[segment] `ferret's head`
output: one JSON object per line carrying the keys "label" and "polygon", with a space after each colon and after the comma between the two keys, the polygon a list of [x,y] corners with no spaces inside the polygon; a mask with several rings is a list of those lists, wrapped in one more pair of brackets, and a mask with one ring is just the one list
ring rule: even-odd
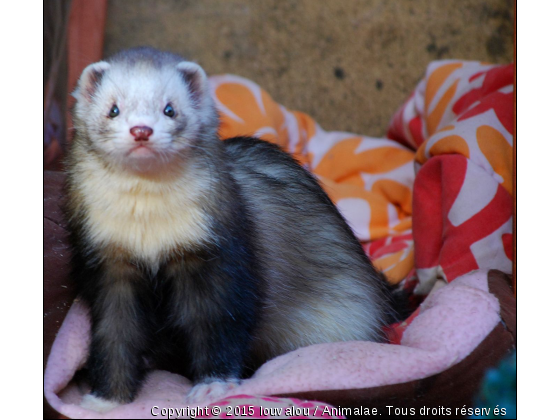
{"label": "ferret's head", "polygon": [[160,169],[187,158],[193,149],[207,147],[204,142],[215,141],[218,120],[204,70],[197,64],[186,61],[175,55],[148,48],[139,48],[121,52],[108,60],[92,64],[85,68],[73,93],[77,101],[74,111],[74,124],[81,141],[87,141],[89,149],[99,155],[108,163],[141,172]]}

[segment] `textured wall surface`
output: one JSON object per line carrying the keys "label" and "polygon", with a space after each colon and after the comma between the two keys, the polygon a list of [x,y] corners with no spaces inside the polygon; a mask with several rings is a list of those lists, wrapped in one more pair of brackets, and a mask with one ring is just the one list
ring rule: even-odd
{"label": "textured wall surface", "polygon": [[209,74],[231,73],[250,78],[267,90],[275,100],[292,109],[310,113],[325,129],[354,132],[374,136],[383,136],[391,116],[411,92],[431,60],[453,58],[505,63],[513,60],[513,0],[269,0],[263,1],[213,0],[109,0],[105,55],[111,54],[121,49],[139,45],[149,45],[182,54],[201,64]]}

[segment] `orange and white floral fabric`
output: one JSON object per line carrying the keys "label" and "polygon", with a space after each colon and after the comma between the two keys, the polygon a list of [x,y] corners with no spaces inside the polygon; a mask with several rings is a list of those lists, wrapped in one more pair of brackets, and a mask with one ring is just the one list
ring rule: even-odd
{"label": "orange and white floral fabric", "polygon": [[413,234],[415,249],[415,265],[418,284],[415,290],[420,294],[428,292],[439,277],[449,282],[475,269],[498,269],[508,273],[512,273],[513,159],[513,140],[514,110],[513,93],[514,71],[513,64],[499,66],[473,62],[448,60],[431,63],[424,78],[419,84],[412,95],[394,116],[387,136],[416,150],[415,163],[417,172],[413,196]]}
{"label": "orange and white floral fabric", "polygon": [[[485,65],[477,62],[442,61],[431,63],[424,78],[407,101],[394,117],[387,138],[375,138],[344,132],[325,131],[309,115],[289,110],[273,101],[270,96],[252,81],[232,75],[210,76],[210,86],[221,117],[220,138],[244,135],[255,136],[275,143],[294,155],[299,162],[318,177],[326,191],[349,223],[375,265],[384,271],[391,283],[397,283],[408,277],[411,282],[419,282],[416,292],[427,293],[438,277],[450,280],[466,272],[479,268],[497,268],[511,272],[511,242],[512,144],[513,100],[512,95],[513,67]],[[468,221],[468,226],[455,232],[445,226],[456,227]],[[497,221],[489,224],[488,217]],[[417,185],[420,178],[425,185]],[[472,221],[476,213],[481,217]],[[485,209],[490,202],[495,206]],[[473,223],[482,228],[473,229]],[[435,157],[441,160],[432,164]]]}

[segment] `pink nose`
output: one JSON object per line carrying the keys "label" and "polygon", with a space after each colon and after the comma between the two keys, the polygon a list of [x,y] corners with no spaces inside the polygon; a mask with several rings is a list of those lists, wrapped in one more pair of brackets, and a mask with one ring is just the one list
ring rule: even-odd
{"label": "pink nose", "polygon": [[130,133],[134,136],[136,142],[137,141],[147,141],[149,140],[149,136],[153,133],[153,129],[149,127],[145,126],[136,126],[130,129]]}

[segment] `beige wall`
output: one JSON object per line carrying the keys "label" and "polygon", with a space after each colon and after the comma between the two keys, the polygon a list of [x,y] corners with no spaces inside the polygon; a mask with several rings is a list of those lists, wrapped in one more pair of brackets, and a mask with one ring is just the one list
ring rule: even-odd
{"label": "beige wall", "polygon": [[106,55],[121,49],[139,45],[149,45],[179,53],[203,65],[209,74],[232,73],[250,78],[267,90],[275,100],[290,108],[310,113],[325,129],[347,131],[382,137],[392,114],[412,91],[431,60],[454,58],[504,63],[513,61],[513,0],[507,0],[165,0],[109,0],[105,51]]}

